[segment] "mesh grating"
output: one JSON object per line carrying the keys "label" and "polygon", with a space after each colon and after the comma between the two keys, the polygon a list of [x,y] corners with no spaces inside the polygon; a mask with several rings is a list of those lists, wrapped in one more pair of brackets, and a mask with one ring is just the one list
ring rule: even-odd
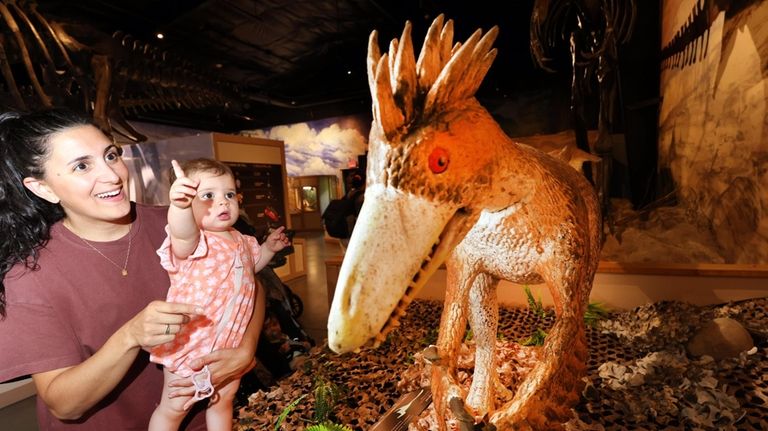
{"label": "mesh grating", "polygon": [[[673,303],[661,303],[619,314],[613,314],[596,328],[587,328],[589,350],[587,386],[575,411],[574,419],[566,425],[569,430],[675,430],[679,429],[726,430],[768,430],[768,348],[766,344],[768,321],[768,298],[723,306],[701,308]],[[237,431],[272,429],[283,409],[302,395],[308,394],[287,416],[281,428],[285,430],[302,430],[311,425],[314,411],[312,392],[313,376],[320,374],[346,391],[345,396],[334,409],[334,420],[355,430],[368,430],[402,395],[398,390],[399,380],[413,367],[414,359],[427,345],[435,343],[442,304],[415,300],[399,327],[378,350],[367,349],[357,354],[336,355],[325,349],[314,350],[302,369],[282,381],[269,393],[257,392],[239,412]],[[719,361],[695,360],[686,357],[681,346],[700,323],[719,316],[728,316],[740,321],[755,335],[758,348],[755,354]],[[553,323],[553,317],[542,317],[527,308],[501,308],[499,336],[509,340],[525,340],[537,326],[546,331]],[[652,371],[643,384],[616,389],[610,387],[611,379],[604,378],[608,364],[617,370],[650,367]]]}

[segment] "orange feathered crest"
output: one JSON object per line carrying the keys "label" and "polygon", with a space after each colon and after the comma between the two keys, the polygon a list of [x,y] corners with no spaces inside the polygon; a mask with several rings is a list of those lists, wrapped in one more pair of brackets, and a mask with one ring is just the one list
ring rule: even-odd
{"label": "orange feathered crest", "polygon": [[446,110],[451,104],[473,97],[496,56],[497,51],[491,47],[498,33],[496,25],[483,36],[480,29],[476,30],[463,45],[459,42],[453,45],[453,20],[445,22],[442,14],[433,21],[426,35],[418,60],[415,60],[411,35],[411,23],[407,21],[400,39],[393,39],[389,46],[389,52],[381,55],[378,45],[378,33],[374,30],[370,36],[367,62],[369,85],[373,102],[373,119],[381,128],[387,138],[391,138],[398,133],[404,133],[415,118],[428,116]]}

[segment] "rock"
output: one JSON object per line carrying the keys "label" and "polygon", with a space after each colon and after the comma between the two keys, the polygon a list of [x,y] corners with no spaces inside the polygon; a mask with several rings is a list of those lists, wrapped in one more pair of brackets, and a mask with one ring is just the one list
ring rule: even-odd
{"label": "rock", "polygon": [[725,317],[717,318],[706,324],[691,338],[686,347],[689,354],[697,357],[707,355],[719,360],[726,358],[738,356],[740,352],[749,350],[754,346],[753,339],[749,333],[738,321]]}

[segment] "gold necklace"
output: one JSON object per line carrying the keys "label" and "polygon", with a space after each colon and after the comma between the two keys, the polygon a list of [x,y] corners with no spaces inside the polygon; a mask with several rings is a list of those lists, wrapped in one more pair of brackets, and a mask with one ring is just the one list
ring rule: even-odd
{"label": "gold necklace", "polygon": [[83,242],[116,267],[121,270],[121,273],[124,277],[128,275],[127,266],[130,254],[131,246],[131,233],[132,225],[133,224],[129,225],[128,238],[128,248],[126,254],[125,260],[122,267],[108,257],[101,251],[94,246],[89,242],[83,238],[76,234]]}

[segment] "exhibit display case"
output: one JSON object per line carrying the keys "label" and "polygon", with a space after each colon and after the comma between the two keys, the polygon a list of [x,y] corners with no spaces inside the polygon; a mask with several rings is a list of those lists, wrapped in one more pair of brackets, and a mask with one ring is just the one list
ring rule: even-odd
{"label": "exhibit display case", "polygon": [[313,175],[288,178],[289,190],[288,194],[289,212],[293,229],[300,231],[310,231],[323,232],[321,215],[330,200],[337,196],[338,179],[334,176],[326,175]]}

